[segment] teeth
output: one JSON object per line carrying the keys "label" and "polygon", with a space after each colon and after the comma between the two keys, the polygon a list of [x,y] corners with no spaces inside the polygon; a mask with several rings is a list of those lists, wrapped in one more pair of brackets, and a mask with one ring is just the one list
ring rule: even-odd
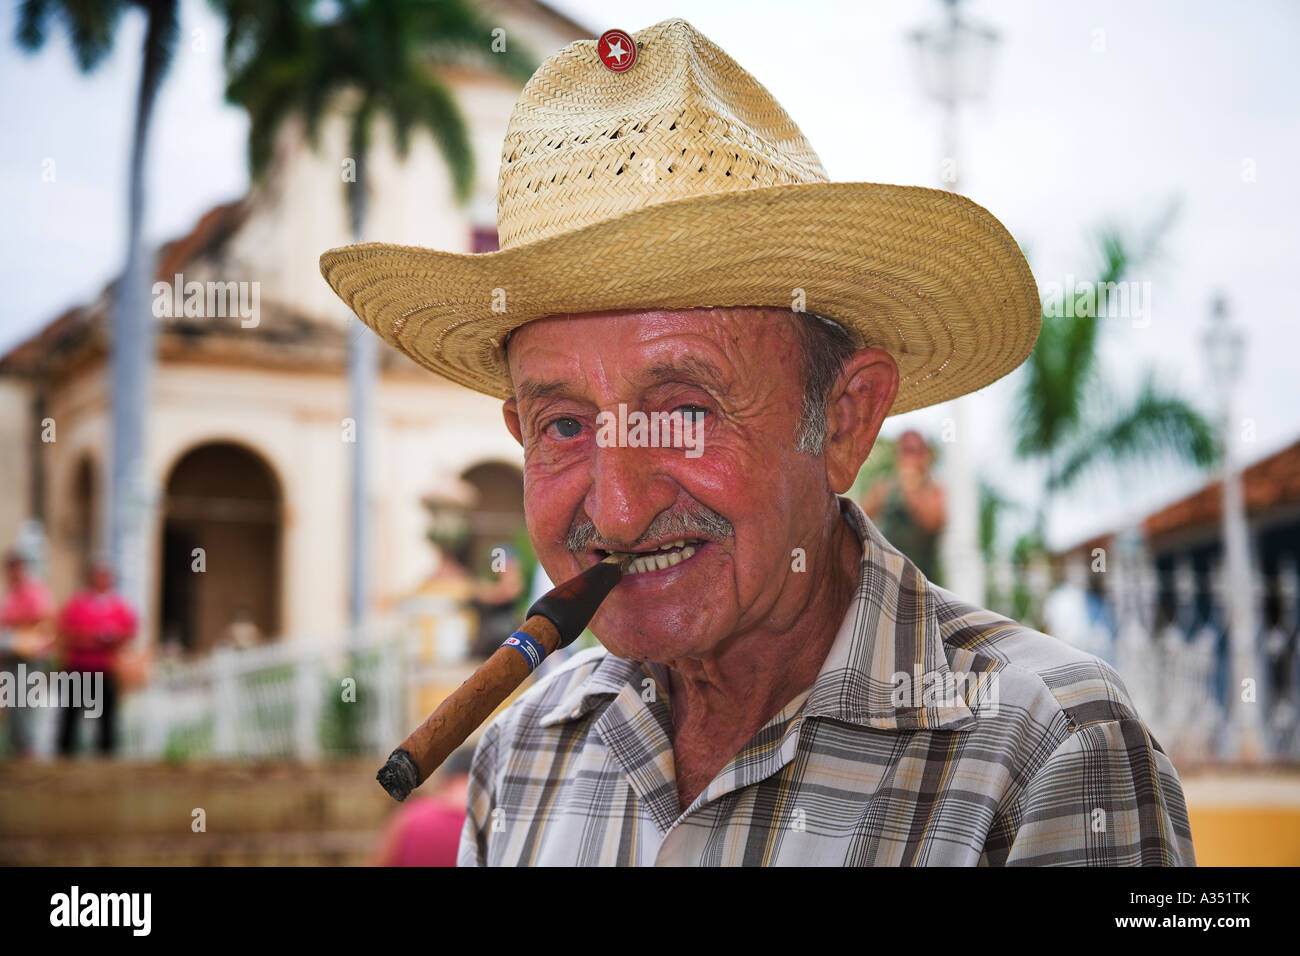
{"label": "teeth", "polygon": [[630,574],[642,573],[646,571],[661,570],[674,566],[691,557],[697,550],[693,547],[685,547],[680,551],[672,553],[653,553],[637,558],[630,563],[625,573]]}
{"label": "teeth", "polygon": [[665,551],[681,547],[685,544],[685,540],[679,540],[677,541],[661,545],[658,550]]}

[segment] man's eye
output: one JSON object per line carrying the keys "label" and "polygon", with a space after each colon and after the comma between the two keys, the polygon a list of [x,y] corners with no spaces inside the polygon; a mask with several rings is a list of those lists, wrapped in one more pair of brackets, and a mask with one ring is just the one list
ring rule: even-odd
{"label": "man's eye", "polygon": [[681,411],[688,422],[699,421],[703,419],[708,413],[708,409],[703,406],[690,404],[686,404],[675,407],[673,411]]}
{"label": "man's eye", "polygon": [[571,417],[561,417],[554,420],[547,425],[547,429],[554,429],[554,433],[561,438],[571,438],[577,435],[581,429],[581,423]]}

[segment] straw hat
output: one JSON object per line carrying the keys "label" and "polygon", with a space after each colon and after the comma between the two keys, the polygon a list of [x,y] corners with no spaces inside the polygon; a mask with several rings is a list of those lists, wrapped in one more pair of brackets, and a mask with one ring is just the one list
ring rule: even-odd
{"label": "straw hat", "polygon": [[989,384],[1017,367],[1034,347],[1041,308],[1034,279],[1015,240],[988,211],[959,195],[926,188],[868,183],[831,183],[810,144],[769,92],[724,52],[682,19],[671,19],[634,33],[638,58],[624,73],[606,68],[592,39],[573,42],[545,61],[525,86],[506,130],[498,187],[499,252],[464,254],[371,242],[330,250],[320,257],[321,274],[363,321],[415,362],[462,385],[502,399],[513,394],[502,344],[511,331],[534,319],[553,315],[629,309],[758,306],[805,310],[834,318],[866,346],[884,348],[897,360],[901,380],[892,415],[952,398]]}

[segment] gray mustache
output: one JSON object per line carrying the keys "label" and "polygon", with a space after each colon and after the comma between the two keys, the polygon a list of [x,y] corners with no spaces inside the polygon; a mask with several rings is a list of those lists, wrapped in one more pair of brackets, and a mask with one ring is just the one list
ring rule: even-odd
{"label": "gray mustache", "polygon": [[[696,511],[681,511],[658,516],[639,540],[629,547],[634,547],[662,538],[684,538],[689,537],[715,540],[734,536],[734,527],[727,519],[706,507]],[[584,552],[594,548],[610,551],[619,550],[599,540],[594,524],[589,519],[580,518],[574,522],[566,536],[565,545],[571,552]]]}

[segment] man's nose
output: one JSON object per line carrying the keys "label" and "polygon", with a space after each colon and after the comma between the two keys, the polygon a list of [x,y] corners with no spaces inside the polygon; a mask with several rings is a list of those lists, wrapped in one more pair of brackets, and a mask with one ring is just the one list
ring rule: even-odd
{"label": "man's nose", "polygon": [[631,547],[645,532],[656,516],[670,508],[678,496],[677,484],[658,467],[659,449],[598,447],[594,456],[592,483],[585,502],[585,509],[601,542],[609,546]]}

